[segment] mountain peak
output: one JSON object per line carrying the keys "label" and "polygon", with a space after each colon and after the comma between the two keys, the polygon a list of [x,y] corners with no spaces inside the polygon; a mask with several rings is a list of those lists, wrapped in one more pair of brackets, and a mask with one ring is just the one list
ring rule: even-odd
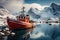
{"label": "mountain peak", "polygon": [[53,3],[52,2],[51,7],[53,6],[57,6],[57,4]]}
{"label": "mountain peak", "polygon": [[54,16],[55,15],[60,17],[60,5],[58,5],[54,3],[52,3],[51,6]]}
{"label": "mountain peak", "polygon": [[37,11],[33,11],[36,9],[30,8],[30,11],[29,9],[28,14],[32,17],[37,19],[40,18],[40,15],[37,15],[35,12]]}

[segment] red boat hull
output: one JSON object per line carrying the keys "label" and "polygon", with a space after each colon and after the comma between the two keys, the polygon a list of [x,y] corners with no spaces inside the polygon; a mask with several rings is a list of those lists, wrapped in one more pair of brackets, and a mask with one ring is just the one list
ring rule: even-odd
{"label": "red boat hull", "polygon": [[33,25],[31,24],[33,23],[29,23],[21,21],[19,22],[15,20],[15,21],[8,18],[7,19],[7,23],[9,27],[10,30],[19,29],[25,29],[32,28]]}

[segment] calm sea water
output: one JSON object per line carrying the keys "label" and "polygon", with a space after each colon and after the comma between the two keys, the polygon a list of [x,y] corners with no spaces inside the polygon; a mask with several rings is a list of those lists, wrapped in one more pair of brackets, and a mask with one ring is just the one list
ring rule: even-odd
{"label": "calm sea water", "polygon": [[[16,35],[14,36],[9,36],[9,39],[13,40],[14,37],[15,40],[28,40],[26,39],[31,40],[60,40],[60,25],[55,25],[43,24],[40,24],[36,25],[34,29],[31,33],[29,31],[32,29],[22,30],[18,30],[12,31],[16,33]],[[26,35],[29,34],[28,36]],[[27,36],[27,37],[26,38],[26,36]],[[23,39],[23,38],[24,38],[25,39]]]}
{"label": "calm sea water", "polygon": [[33,31],[30,36],[30,40],[60,40],[60,25],[55,25],[57,24],[53,25],[45,24],[39,24],[41,25],[36,25],[35,29]]}

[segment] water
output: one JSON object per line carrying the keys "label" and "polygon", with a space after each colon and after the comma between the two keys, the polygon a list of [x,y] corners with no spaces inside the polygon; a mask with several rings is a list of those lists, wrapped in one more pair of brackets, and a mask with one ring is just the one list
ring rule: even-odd
{"label": "water", "polygon": [[30,40],[60,40],[60,25],[55,25],[43,24],[39,24],[41,25],[36,25],[35,29],[33,31],[30,36]]}
{"label": "water", "polygon": [[[14,36],[10,36],[10,38],[9,39],[11,39],[14,38],[15,40],[27,40],[28,39],[28,40],[60,40],[60,25],[39,24],[35,26],[34,30],[31,33],[29,33],[31,31],[31,29],[26,29],[26,30],[17,30],[17,31],[13,31],[13,32],[16,32],[17,35]],[[26,36],[28,37],[26,38]],[[28,35],[28,36],[27,35]]]}

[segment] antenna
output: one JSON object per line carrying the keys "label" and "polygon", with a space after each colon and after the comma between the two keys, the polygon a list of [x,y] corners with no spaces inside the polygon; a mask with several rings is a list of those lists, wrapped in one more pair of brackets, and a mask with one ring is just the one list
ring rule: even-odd
{"label": "antenna", "polygon": [[23,15],[25,11],[24,12],[25,7],[23,6],[22,11]]}

